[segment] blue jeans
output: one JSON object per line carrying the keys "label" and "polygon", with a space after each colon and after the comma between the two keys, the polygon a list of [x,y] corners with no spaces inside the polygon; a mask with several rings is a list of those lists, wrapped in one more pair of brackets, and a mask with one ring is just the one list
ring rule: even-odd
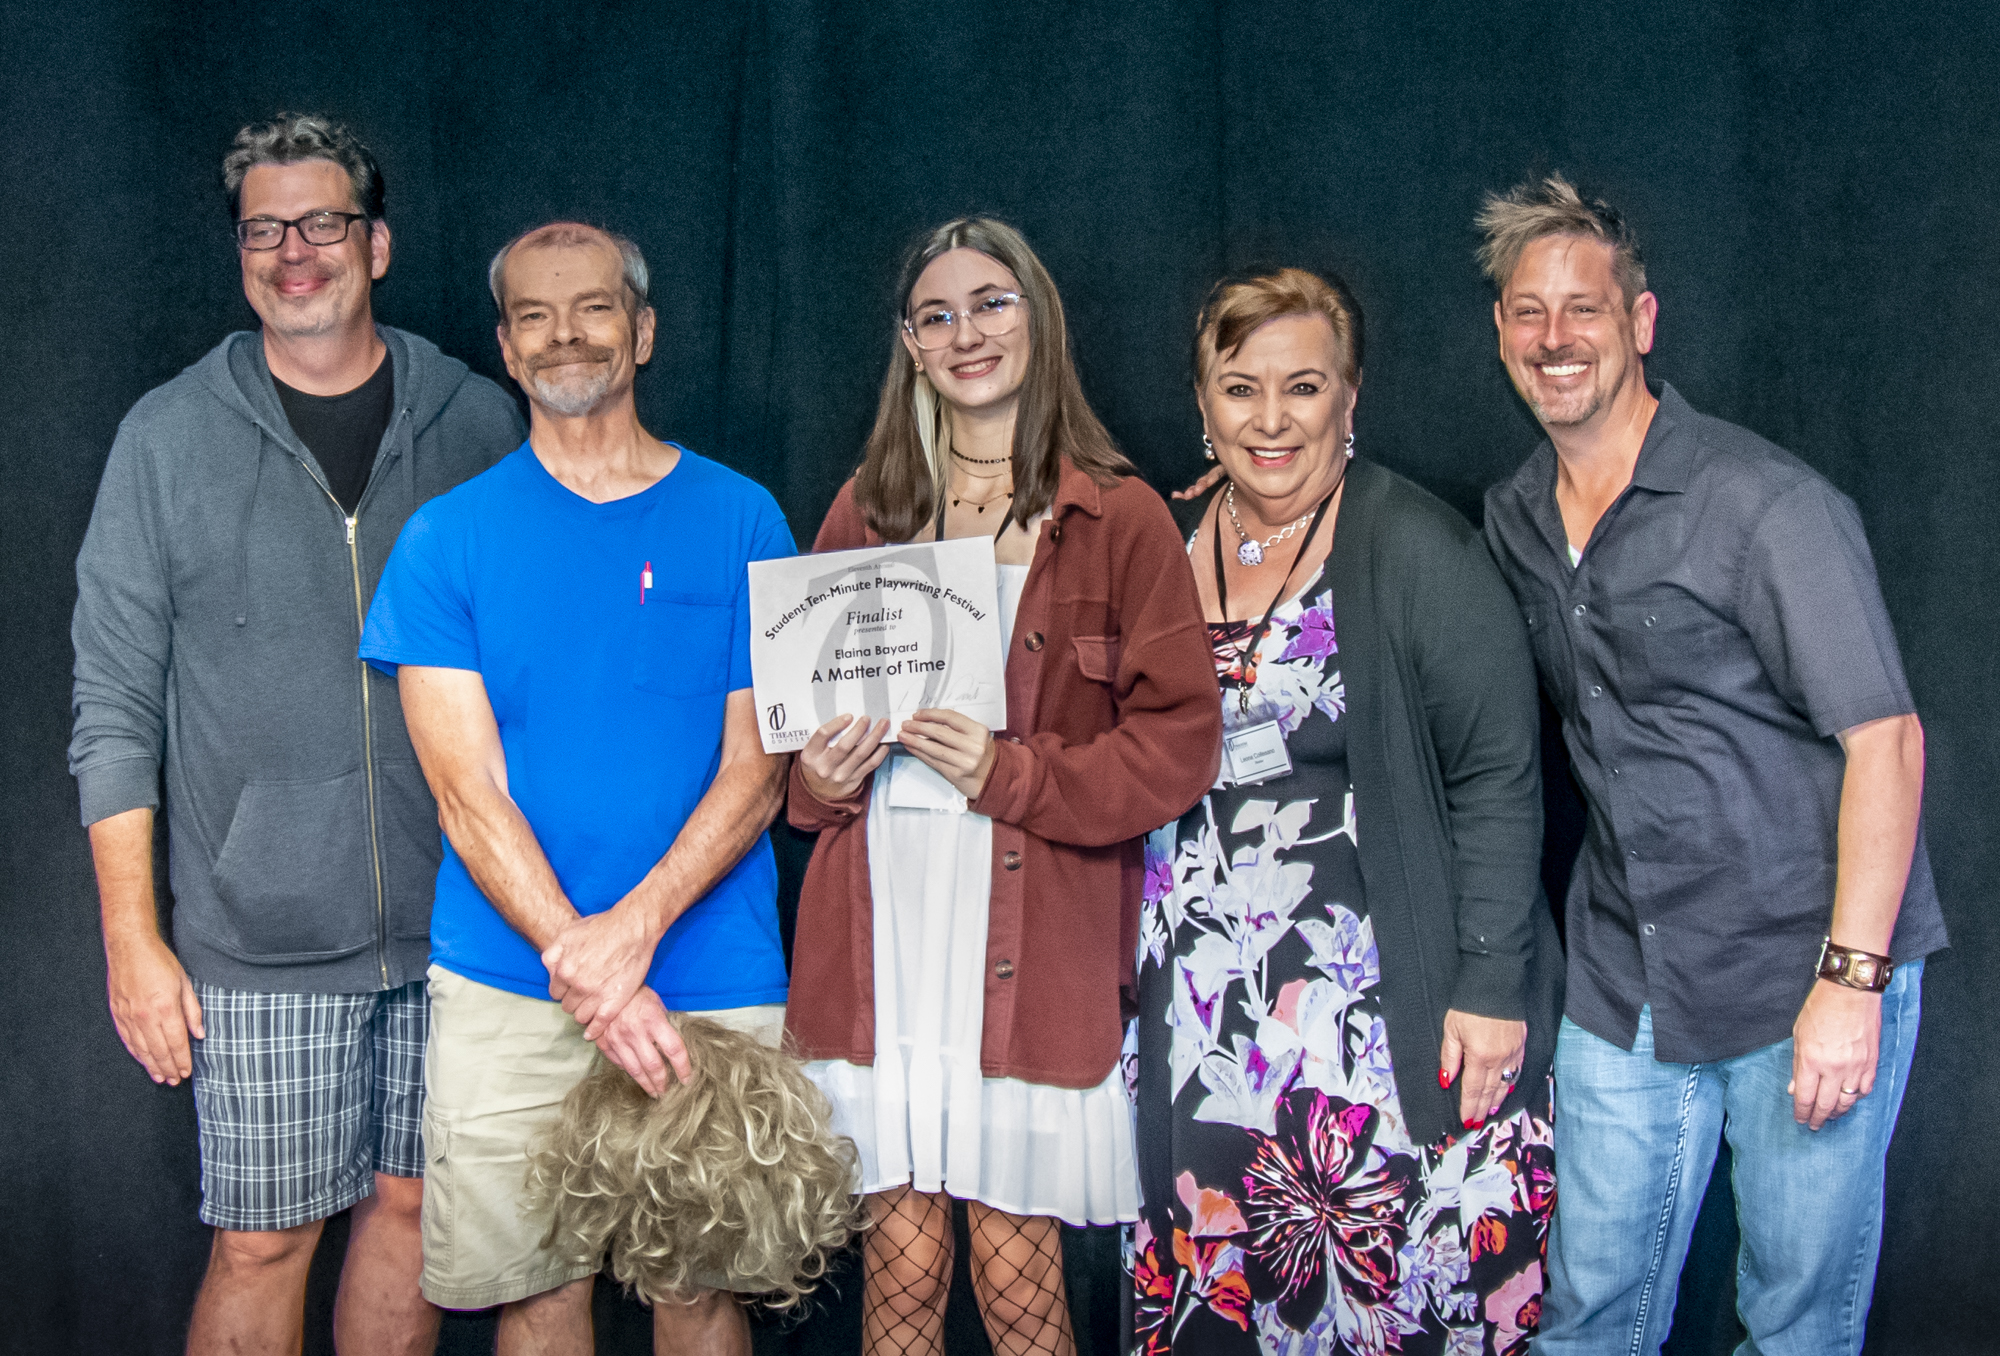
{"label": "blue jeans", "polygon": [[1558,1185],[1541,1330],[1531,1349],[1539,1356],[1653,1356],[1669,1335],[1680,1272],[1722,1136],[1730,1142],[1741,1245],[1737,1269],[1738,1312],[1750,1335],[1736,1356],[1828,1356],[1860,1352],[1872,1292],[1882,1221],[1884,1160],[1905,1088],[1919,1024],[1921,960],[1898,967],[1883,998],[1878,1070],[1872,1092],[1816,1133],[1795,1122],[1786,1087],[1792,1076],[1793,1041],[1789,1038],[1733,1059],[1691,1066],[1654,1060],[1650,1009],[1643,1010],[1630,1053],[1563,1019],[1556,1049],[1555,1155]]}

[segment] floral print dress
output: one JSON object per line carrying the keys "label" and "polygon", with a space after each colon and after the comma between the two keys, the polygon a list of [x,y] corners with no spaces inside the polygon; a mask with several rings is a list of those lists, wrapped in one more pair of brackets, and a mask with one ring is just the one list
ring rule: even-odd
{"label": "floral print dress", "polygon": [[1401,1112],[1379,998],[1380,968],[1356,850],[1357,808],[1347,769],[1345,704],[1331,594],[1314,581],[1278,610],[1254,657],[1242,657],[1253,623],[1211,625],[1228,730],[1276,718],[1285,730],[1294,772],[1264,785],[1222,788],[1148,840],[1139,962],[1141,1002],[1129,1052],[1137,1106],[1142,1207],[1133,1247],[1137,1342],[1142,1352],[1399,1353],[1500,1356],[1525,1350],[1539,1313],[1545,1237],[1554,1195],[1550,1126],[1525,1110],[1457,1140],[1413,1145]]}

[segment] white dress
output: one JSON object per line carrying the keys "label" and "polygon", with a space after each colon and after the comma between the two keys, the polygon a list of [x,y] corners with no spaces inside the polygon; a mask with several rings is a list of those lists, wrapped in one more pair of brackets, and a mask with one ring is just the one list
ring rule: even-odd
{"label": "white dress", "polygon": [[[1122,1069],[1116,1066],[1098,1086],[1080,1091],[982,1075],[980,1065],[993,821],[966,809],[966,800],[938,774],[898,749],[875,772],[867,825],[872,900],[876,1042],[873,1066],[826,1060],[805,1066],[833,1105],[834,1129],[857,1144],[864,1193],[909,1183],[922,1192],[942,1191],[1019,1215],[1054,1215],[1076,1225],[1135,1221],[1139,1206],[1131,1106]],[[1002,635],[1009,638],[1029,566],[1000,565],[998,580]],[[1034,1016],[1061,1022],[1061,1013]]]}

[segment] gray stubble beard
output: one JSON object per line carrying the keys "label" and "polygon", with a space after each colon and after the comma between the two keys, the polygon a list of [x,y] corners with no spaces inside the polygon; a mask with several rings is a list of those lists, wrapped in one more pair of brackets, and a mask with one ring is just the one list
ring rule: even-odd
{"label": "gray stubble beard", "polygon": [[608,393],[612,382],[612,374],[608,368],[578,384],[547,381],[539,370],[529,374],[534,393],[541,403],[558,413],[568,416],[582,415],[595,408]]}
{"label": "gray stubble beard", "polygon": [[1588,402],[1581,412],[1572,417],[1558,418],[1551,415],[1547,406],[1539,402],[1530,400],[1530,406],[1539,423],[1546,427],[1568,427],[1587,422],[1600,411],[1604,403],[1604,396],[1601,390],[1593,389]]}

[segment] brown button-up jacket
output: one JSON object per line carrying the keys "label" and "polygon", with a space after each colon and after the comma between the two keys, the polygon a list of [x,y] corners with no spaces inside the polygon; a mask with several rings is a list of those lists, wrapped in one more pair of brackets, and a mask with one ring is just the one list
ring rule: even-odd
{"label": "brown button-up jacket", "polygon": [[[1078,1089],[1101,1083],[1116,1062],[1133,982],[1144,834],[1184,813],[1211,786],[1221,757],[1220,697],[1194,580],[1173,520],[1159,496],[1136,478],[1102,486],[1065,462],[1049,521],[1042,526],[1005,664],[1009,725],[996,734],[996,760],[986,788],[970,808],[994,820],[981,1064],[984,1074]],[[829,805],[812,796],[795,766],[790,782],[789,819],[796,827],[821,833],[803,883],[786,1022],[804,1057],[874,1062],[873,930],[866,825],[868,784],[848,801]],[[841,490],[813,545],[818,552],[882,544],[854,504],[851,482]]]}

